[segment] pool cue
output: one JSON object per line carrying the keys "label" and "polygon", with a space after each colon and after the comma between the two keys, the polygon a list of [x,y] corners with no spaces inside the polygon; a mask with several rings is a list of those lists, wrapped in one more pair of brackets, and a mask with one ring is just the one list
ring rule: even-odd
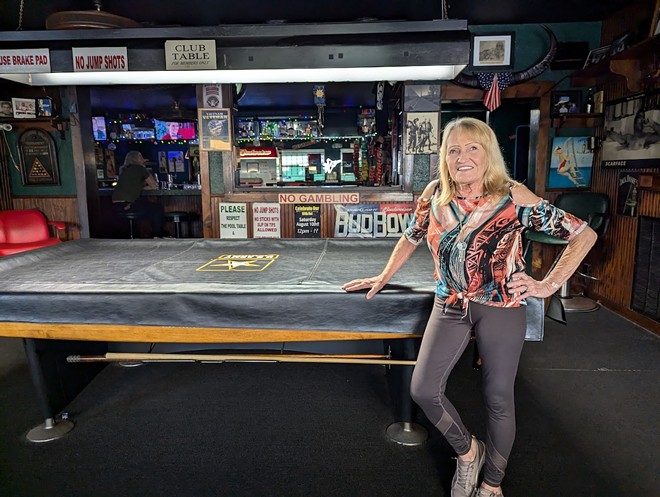
{"label": "pool cue", "polygon": [[311,355],[254,354],[157,354],[135,353],[107,353],[103,355],[94,355],[90,356],[72,355],[67,357],[67,362],[71,363],[92,362],[127,362],[131,361],[152,362],[266,362],[311,363],[373,364],[382,365],[413,365],[417,362],[413,360],[395,360],[383,358],[353,357],[355,356]]}

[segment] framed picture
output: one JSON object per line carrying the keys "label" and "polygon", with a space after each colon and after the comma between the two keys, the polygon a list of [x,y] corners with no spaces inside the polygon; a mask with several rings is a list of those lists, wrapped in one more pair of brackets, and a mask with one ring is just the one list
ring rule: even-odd
{"label": "framed picture", "polygon": [[406,154],[414,155],[415,154],[432,154],[438,152],[438,112],[409,112],[406,116],[406,120],[404,141]]}
{"label": "framed picture", "polygon": [[13,113],[15,119],[22,119],[26,118],[28,119],[36,117],[36,104],[35,99],[17,98],[12,98]]}
{"label": "framed picture", "polygon": [[0,101],[0,118],[13,118],[13,106],[11,101]]}
{"label": "framed picture", "polygon": [[608,102],[605,108],[604,135],[601,156],[602,165],[606,167],[647,168],[660,168],[660,89],[634,95]]}
{"label": "framed picture", "polygon": [[552,142],[550,164],[548,169],[547,188],[564,190],[573,189],[585,189],[590,187],[593,163],[593,150],[589,150],[589,136],[576,136],[574,137],[554,137]]}
{"label": "framed picture", "polygon": [[53,115],[52,102],[51,98],[38,98],[37,101],[37,117],[50,117]]}
{"label": "framed picture", "polygon": [[471,38],[472,40],[472,53],[470,61],[469,68],[474,71],[485,71],[506,70],[513,68],[513,52],[514,32],[509,33],[493,34],[473,34]]}
{"label": "framed picture", "polygon": [[552,103],[551,112],[552,116],[560,116],[569,113],[577,113],[581,112],[581,92],[578,90],[567,90],[565,91],[556,91],[552,92],[551,99]]}
{"label": "framed picture", "polygon": [[434,84],[406,84],[404,91],[404,111],[409,112],[435,112],[440,111],[440,100],[441,92],[440,85]]}
{"label": "framed picture", "polygon": [[57,157],[54,140],[50,134],[43,130],[34,128],[31,128],[24,131],[20,136],[18,141],[18,145],[21,167],[21,177],[23,185],[37,186],[46,185],[60,185]]}
{"label": "framed picture", "polygon": [[199,110],[199,142],[200,150],[209,151],[230,151],[232,146],[231,137],[231,133],[230,110],[226,108],[203,108]]}
{"label": "framed picture", "polygon": [[611,45],[607,45],[591,50],[588,55],[583,68],[600,63],[608,58],[610,54]]}

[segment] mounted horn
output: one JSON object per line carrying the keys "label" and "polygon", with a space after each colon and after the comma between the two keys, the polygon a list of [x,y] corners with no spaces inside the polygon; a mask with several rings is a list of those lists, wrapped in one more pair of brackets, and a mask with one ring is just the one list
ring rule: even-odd
{"label": "mounted horn", "polygon": [[[544,58],[538,63],[523,71],[515,72],[511,74],[510,86],[530,80],[544,72],[550,65],[556,54],[558,43],[555,35],[545,24],[543,27],[548,34],[550,41],[550,47],[548,52]],[[460,73],[452,82],[458,85],[471,88],[481,88],[478,77],[473,74],[468,74]]]}

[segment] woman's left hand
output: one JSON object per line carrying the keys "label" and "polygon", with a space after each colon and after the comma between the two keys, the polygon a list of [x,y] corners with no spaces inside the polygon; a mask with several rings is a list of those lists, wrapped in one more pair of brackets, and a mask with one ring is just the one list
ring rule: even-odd
{"label": "woman's left hand", "polygon": [[519,272],[513,274],[507,284],[507,289],[509,293],[513,295],[514,301],[519,302],[528,297],[535,297],[544,298],[553,294],[557,290],[545,282],[537,281],[525,272]]}

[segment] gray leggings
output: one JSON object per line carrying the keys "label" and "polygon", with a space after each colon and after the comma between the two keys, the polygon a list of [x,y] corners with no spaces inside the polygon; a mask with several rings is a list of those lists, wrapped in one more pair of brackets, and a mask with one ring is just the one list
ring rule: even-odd
{"label": "gray leggings", "polygon": [[488,417],[486,442],[487,450],[483,481],[492,486],[500,486],[515,437],[514,383],[524,340],[526,325],[525,306],[506,308],[469,303],[467,315],[462,318],[462,311],[459,305],[445,307],[443,299],[437,297],[423,337],[411,384],[411,394],[413,399],[423,410],[427,417],[445,437],[458,455],[463,455],[470,451],[471,435],[464,426],[456,410],[445,395],[448,376],[463,353],[470,339],[472,329],[474,329],[482,362],[483,392]]}

